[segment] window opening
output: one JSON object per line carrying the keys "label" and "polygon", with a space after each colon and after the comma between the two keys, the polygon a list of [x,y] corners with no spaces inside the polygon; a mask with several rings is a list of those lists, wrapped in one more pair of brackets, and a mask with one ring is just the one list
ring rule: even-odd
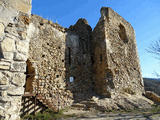
{"label": "window opening", "polygon": [[71,83],[73,83],[75,79],[72,75],[71,77],[69,77],[70,84]]}

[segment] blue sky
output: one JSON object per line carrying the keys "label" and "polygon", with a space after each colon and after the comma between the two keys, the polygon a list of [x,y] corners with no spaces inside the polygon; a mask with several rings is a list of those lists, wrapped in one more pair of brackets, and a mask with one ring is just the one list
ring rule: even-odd
{"label": "blue sky", "polygon": [[71,25],[75,24],[76,22],[79,18],[83,18],[87,19],[92,28],[94,28],[98,21],[100,17],[100,8],[103,6],[110,7],[113,9],[124,18],[129,22],[131,23],[134,28],[135,29],[137,42],[140,61],[142,72],[143,77],[157,77],[152,73],[156,72],[160,72],[160,60],[155,59],[153,55],[148,53],[147,53],[146,49],[151,45],[153,41],[160,39],[160,0],[33,0],[32,3],[33,4],[32,9],[32,14],[36,14],[53,21],[53,22],[57,22],[64,27],[68,27]]}

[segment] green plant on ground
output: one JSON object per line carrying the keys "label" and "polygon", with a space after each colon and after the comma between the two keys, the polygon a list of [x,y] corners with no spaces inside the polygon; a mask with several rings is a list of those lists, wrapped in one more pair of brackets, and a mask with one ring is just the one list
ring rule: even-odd
{"label": "green plant on ground", "polygon": [[52,120],[64,117],[63,112],[63,110],[60,110],[60,111],[56,113],[48,109],[43,112],[40,112],[34,115],[27,115],[22,118],[24,120]]}
{"label": "green plant on ground", "polygon": [[160,105],[158,105],[154,104],[152,107],[151,112],[154,113],[160,113]]}
{"label": "green plant on ground", "polygon": [[52,110],[48,109],[43,112],[36,113],[35,115],[27,115],[22,118],[22,120],[55,120],[61,118],[75,117],[75,115],[65,115],[62,113],[66,110],[59,110],[59,112],[53,112]]}

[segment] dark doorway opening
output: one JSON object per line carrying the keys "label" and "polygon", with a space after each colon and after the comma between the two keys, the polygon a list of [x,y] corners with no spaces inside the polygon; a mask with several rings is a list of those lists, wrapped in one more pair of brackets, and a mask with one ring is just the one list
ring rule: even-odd
{"label": "dark doorway opening", "polygon": [[26,83],[24,87],[25,87],[25,93],[33,93],[33,82],[35,78],[35,68],[33,67],[33,63],[29,60],[27,60],[26,65],[27,63],[26,72]]}

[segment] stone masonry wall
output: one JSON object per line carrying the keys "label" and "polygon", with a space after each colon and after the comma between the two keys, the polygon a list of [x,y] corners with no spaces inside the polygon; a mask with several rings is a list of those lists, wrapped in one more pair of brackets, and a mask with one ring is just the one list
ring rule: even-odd
{"label": "stone masonry wall", "polygon": [[139,64],[134,31],[131,25],[111,9],[109,8],[101,8],[101,18],[93,31],[85,19],[79,19],[76,24],[67,29],[62,27],[59,25],[35,15],[30,16],[31,8],[31,0],[1,0],[0,3],[0,75],[0,119],[5,120],[18,120],[22,97],[25,90],[25,94],[35,94],[37,99],[46,106],[56,111],[70,105],[74,102],[79,102],[85,100],[89,100],[94,95],[101,97],[107,97],[112,98],[121,94],[125,93],[137,95],[143,93],[143,83]]}
{"label": "stone masonry wall", "polygon": [[[73,84],[69,82],[68,87],[71,91],[73,93],[74,101],[81,101],[87,99],[91,97],[93,92],[92,71],[91,52],[91,39],[92,29],[88,24],[88,23],[84,18],[83,20],[82,18],[78,20],[75,25],[71,26],[70,27],[67,31],[66,48],[67,46],[66,53],[66,67],[67,71],[66,72],[67,77],[66,77],[68,82],[71,76],[72,77],[74,78]],[[77,37],[76,39],[72,36],[76,35]],[[69,61],[70,58],[70,63]]]}
{"label": "stone masonry wall", "polygon": [[[26,86],[26,92],[35,93],[41,96],[49,102],[54,104],[54,108],[57,109],[63,108],[72,104],[73,101],[79,101],[88,97],[91,96],[91,91],[93,87],[91,80],[92,76],[91,69],[91,64],[90,47],[89,45],[91,37],[91,28],[88,24],[86,20],[80,19],[75,25],[70,27],[70,29],[65,29],[56,24],[35,15],[33,15],[31,21],[31,25],[33,29],[34,27],[31,37],[29,55],[28,61],[35,67],[36,75],[33,69],[32,72],[28,72]],[[80,32],[86,33],[84,34]],[[73,79],[73,81],[70,80]]]}
{"label": "stone masonry wall", "polygon": [[24,89],[23,87],[25,83],[25,79],[26,63],[28,52],[29,44],[29,40],[27,36],[29,36],[30,29],[29,22],[30,20],[31,0],[1,0],[0,3],[0,119],[3,120],[19,120],[19,113],[21,104],[21,100],[22,96],[24,93]]}
{"label": "stone masonry wall", "polygon": [[[112,95],[120,94],[121,93],[126,92],[130,94],[142,94],[143,90],[143,84],[139,63],[139,59],[138,57],[136,43],[134,30],[131,25],[120,16],[116,13],[110,8],[102,8],[101,11],[101,17],[99,22],[95,28],[93,32],[94,55],[95,57],[96,64],[94,65],[95,73],[95,78],[97,93],[101,95],[105,95],[109,97]],[[104,93],[109,93],[107,94]]]}
{"label": "stone masonry wall", "polygon": [[37,72],[36,76],[38,76],[33,79],[32,83],[33,87],[32,93],[36,93],[42,97],[42,99],[46,99],[49,103],[53,103],[52,106],[54,106],[55,110],[59,109],[63,107],[68,106],[72,103],[72,93],[68,90],[66,90],[66,84],[67,86],[66,79],[65,56],[66,42],[66,33],[64,32],[64,28],[60,27],[60,26],[53,23],[38,16],[34,15],[32,16],[31,25],[33,26],[34,30],[31,38],[29,54],[29,58],[28,60],[38,68],[35,68]]}
{"label": "stone masonry wall", "polygon": [[72,99],[72,93],[69,91],[65,90],[66,83],[65,62],[65,52],[66,46],[65,48],[66,34],[63,28],[58,25],[57,26],[50,21],[44,19],[38,16],[34,15],[32,16],[31,25],[33,26],[34,30],[31,38],[29,54],[29,58],[28,60],[38,68],[35,68],[37,72],[37,77],[34,78],[32,82],[33,88],[33,93],[36,93],[42,97],[41,99],[46,99],[49,104],[50,102],[55,109],[55,110],[62,107],[68,106],[73,102],[69,99]]}

